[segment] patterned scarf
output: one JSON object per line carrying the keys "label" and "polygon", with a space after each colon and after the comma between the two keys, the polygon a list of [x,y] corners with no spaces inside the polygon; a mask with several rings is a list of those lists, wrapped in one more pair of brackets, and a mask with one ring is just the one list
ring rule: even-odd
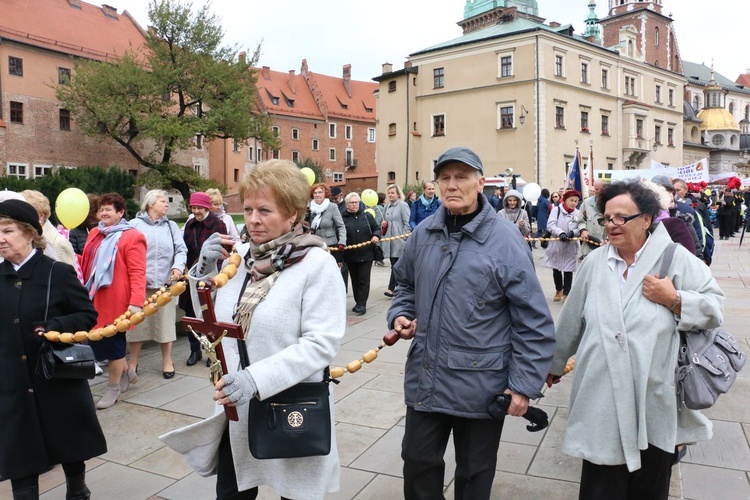
{"label": "patterned scarf", "polygon": [[252,316],[255,309],[268,293],[282,270],[302,260],[310,249],[316,247],[328,250],[327,246],[321,238],[310,233],[310,229],[299,223],[288,233],[268,242],[258,245],[250,242],[250,248],[245,257],[245,268],[251,278],[238,303],[234,318],[234,322],[242,327],[245,337],[248,335]]}
{"label": "patterned scarf", "polygon": [[118,243],[123,231],[134,228],[127,220],[121,219],[119,223],[109,226],[105,226],[100,221],[98,228],[100,234],[104,236],[95,253],[91,264],[89,278],[85,285],[89,292],[89,297],[92,299],[99,288],[110,286],[113,280],[115,260],[117,253],[117,243]]}

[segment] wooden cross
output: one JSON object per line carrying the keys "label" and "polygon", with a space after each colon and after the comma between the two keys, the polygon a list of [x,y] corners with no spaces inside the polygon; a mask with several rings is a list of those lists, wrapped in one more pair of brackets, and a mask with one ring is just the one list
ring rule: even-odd
{"label": "wooden cross", "polygon": [[[217,321],[211,294],[213,283],[200,282],[196,289],[199,299],[203,319],[185,317],[183,321],[192,334],[203,334],[198,338],[211,363],[209,378],[214,385],[222,375],[228,373],[228,369],[220,340],[225,337],[240,339],[244,345],[244,337],[241,326],[237,324]],[[239,417],[235,406],[224,405],[225,414],[229,420],[238,421]],[[239,352],[241,357],[246,353]]]}

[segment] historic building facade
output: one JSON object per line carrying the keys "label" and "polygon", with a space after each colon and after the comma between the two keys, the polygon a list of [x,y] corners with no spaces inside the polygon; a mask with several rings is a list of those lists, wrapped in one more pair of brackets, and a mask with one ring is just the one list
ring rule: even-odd
{"label": "historic building facade", "polygon": [[[566,171],[578,145],[587,166],[593,149],[595,169],[648,168],[652,159],[668,165],[682,165],[683,119],[683,76],[665,67],[647,63],[634,25],[626,24],[616,28],[618,41],[610,46],[597,44],[595,31],[588,32],[588,37],[576,36],[569,25],[543,24],[532,2],[524,2],[524,10],[498,2],[489,2],[487,11],[469,10],[468,1],[466,12],[473,15],[458,24],[468,28],[462,36],[411,54],[404,68],[396,71],[387,63],[377,80],[379,187],[389,182],[414,184],[431,177],[433,163],[446,148],[459,145],[471,147],[484,159],[486,176],[497,175],[510,168],[527,180],[555,190],[565,183]],[[602,36],[607,40],[615,26],[611,23]]]}

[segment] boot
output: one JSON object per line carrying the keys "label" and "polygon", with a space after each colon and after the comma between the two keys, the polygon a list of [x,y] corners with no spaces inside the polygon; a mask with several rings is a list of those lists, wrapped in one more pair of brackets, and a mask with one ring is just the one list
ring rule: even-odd
{"label": "boot", "polygon": [[107,383],[107,390],[100,400],[97,402],[96,407],[98,409],[105,409],[109,408],[114,405],[117,401],[121,393],[121,389],[119,384],[111,384]]}
{"label": "boot", "polygon": [[566,303],[565,302],[567,298],[567,295],[562,295],[562,303]]}
{"label": "boot", "polygon": [[83,473],[77,476],[69,477],[66,476],[66,500],[89,500],[91,495],[90,491],[85,484],[85,470]]}
{"label": "boot", "polygon": [[562,300],[563,295],[563,291],[561,290],[557,290],[553,299],[553,302],[558,302]]}
{"label": "boot", "polygon": [[12,491],[13,496],[13,500],[39,500],[39,489],[38,484],[36,485],[18,489]]}

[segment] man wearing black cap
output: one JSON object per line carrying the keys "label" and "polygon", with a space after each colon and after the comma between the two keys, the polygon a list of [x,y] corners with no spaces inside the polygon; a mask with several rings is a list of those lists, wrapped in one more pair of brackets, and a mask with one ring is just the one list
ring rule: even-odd
{"label": "man wearing black cap", "polygon": [[511,403],[507,413],[514,416],[524,416],[530,399],[539,398],[554,350],[554,325],[533,265],[530,249],[512,222],[498,217],[482,191],[484,182],[482,161],[469,148],[452,148],[440,156],[434,168],[443,203],[434,215],[417,226],[407,241],[403,255],[394,268],[397,285],[396,296],[387,315],[388,323],[405,339],[413,339],[406,365],[404,390],[407,411],[402,451],[405,499],[443,498],[444,453],[452,431],[456,457],[455,498],[478,500],[490,498],[503,420],[492,420],[487,411],[488,404],[500,393],[511,394]]}
{"label": "man wearing black cap", "polygon": [[333,186],[330,188],[331,194],[330,200],[337,205],[342,215],[346,212],[346,205],[344,201],[343,194],[341,188],[337,186]]}

